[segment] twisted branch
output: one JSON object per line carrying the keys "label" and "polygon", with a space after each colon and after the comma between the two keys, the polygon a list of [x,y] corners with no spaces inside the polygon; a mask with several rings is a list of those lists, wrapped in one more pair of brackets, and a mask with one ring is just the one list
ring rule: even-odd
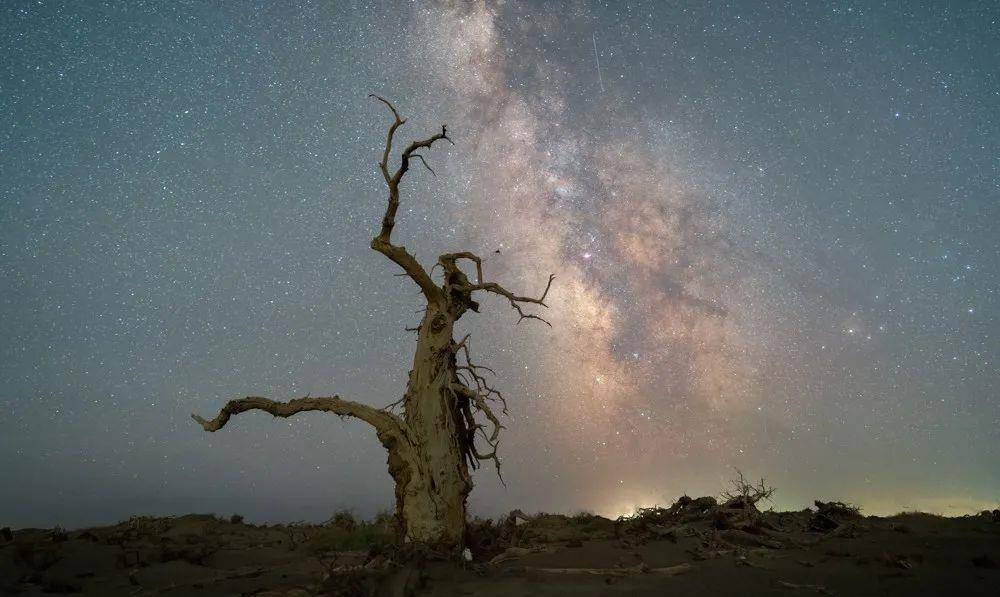
{"label": "twisted branch", "polygon": [[278,402],[262,397],[250,396],[229,401],[214,419],[207,420],[194,413],[191,417],[202,426],[205,431],[214,432],[225,426],[233,415],[252,410],[261,410],[274,416],[286,418],[299,413],[309,411],[325,411],[341,416],[355,417],[372,425],[380,435],[386,434],[396,436],[402,435],[402,423],[394,414],[359,403],[342,399],[338,396],[324,397],[307,397],[295,399],[285,402]]}
{"label": "twisted branch", "polygon": [[441,255],[437,265],[441,265],[445,271],[457,268],[456,262],[461,259],[466,259],[472,261],[476,266],[477,277],[476,284],[482,284],[483,276],[482,259],[476,255],[470,252],[465,251],[463,252],[449,253]]}
{"label": "twisted branch", "polygon": [[[489,385],[479,371],[487,371],[495,375],[492,369],[474,363],[471,359],[468,346],[469,337],[468,333],[461,341],[453,345],[452,350],[457,355],[461,352],[464,358],[464,364],[456,366],[455,374],[456,380],[452,387],[456,394],[466,399],[463,411],[468,434],[467,447],[473,467],[476,461],[493,460],[499,479],[503,482],[498,451],[500,434],[504,427],[488,401],[493,400],[501,404],[503,414],[508,415],[506,402],[501,393]],[[489,447],[489,452],[480,452],[474,439],[478,431]],[[475,419],[475,414],[482,414],[492,427],[488,433],[485,424],[478,423]]]}
{"label": "twisted branch", "polygon": [[[530,303],[539,305],[546,308],[549,306],[544,302],[556,275],[550,274],[546,287],[539,298],[528,297],[516,295],[495,282],[484,282],[482,259],[473,253],[465,251],[461,252],[442,254],[437,261],[446,272],[446,284],[450,273],[455,285],[461,290],[470,294],[477,291],[487,291],[505,297],[519,316],[518,323],[525,319],[536,319],[551,327],[551,323],[536,314],[526,313],[523,309],[521,303]],[[476,267],[476,284],[469,283],[465,275],[457,265],[457,261],[462,259],[472,261]]]}
{"label": "twisted branch", "polygon": [[474,385],[479,396],[486,400],[495,400],[501,404],[503,414],[508,415],[507,404],[505,399],[501,393],[487,383],[485,377],[479,374],[480,370],[486,371],[495,376],[495,371],[488,367],[474,363],[471,359],[468,346],[469,333],[454,347],[455,353],[462,352],[465,360],[465,365],[456,365],[456,371],[466,374],[471,381],[470,386]]}
{"label": "twisted branch", "polygon": [[418,158],[423,164],[426,169],[434,176],[436,176],[436,172],[431,168],[423,156],[420,154],[413,153],[410,158]]}
{"label": "twisted branch", "polygon": [[436,142],[440,140],[446,140],[450,143],[454,144],[452,140],[448,137],[446,125],[442,126],[441,132],[421,141],[414,141],[402,152],[400,165],[393,175],[389,176],[388,160],[396,130],[406,121],[400,117],[391,102],[375,94],[369,95],[388,106],[395,119],[388,131],[386,146],[383,154],[383,158],[379,165],[390,191],[388,207],[383,219],[381,229],[378,238],[386,243],[390,242],[391,235],[395,222],[395,217],[399,204],[399,185],[405,173],[409,170],[411,157],[420,149],[429,148]]}
{"label": "twisted branch", "polygon": [[533,303],[547,308],[549,306],[544,302],[556,275],[550,274],[547,284],[542,294],[539,298],[520,296],[514,294],[497,283],[490,282],[477,284],[471,287],[471,291],[475,291],[480,290],[493,293],[507,298],[511,306],[519,315],[518,324],[521,320],[528,319],[535,319],[541,321],[551,328],[551,323],[539,316],[534,314],[524,312],[520,303]]}
{"label": "twisted branch", "polygon": [[390,183],[390,177],[388,171],[388,161],[391,150],[394,135],[397,129],[406,122],[405,119],[402,119],[394,106],[387,100],[375,94],[369,94],[369,98],[374,98],[383,103],[390,109],[395,119],[394,123],[389,128],[385,147],[382,160],[379,165],[386,183]]}
{"label": "twisted branch", "polygon": [[443,139],[453,143],[447,135],[446,126],[442,126],[441,132],[421,141],[412,142],[402,153],[400,167],[390,175],[388,162],[397,129],[406,122],[399,114],[393,104],[381,96],[370,94],[369,96],[386,105],[395,119],[388,130],[385,148],[379,166],[389,191],[387,208],[383,217],[379,234],[371,241],[371,247],[384,255],[401,267],[408,276],[418,285],[429,302],[438,302],[442,296],[440,290],[414,256],[402,246],[392,245],[391,238],[399,205],[399,185],[405,173],[409,170],[411,158],[419,159],[433,173],[423,156],[414,152],[424,148],[429,148],[436,142]]}

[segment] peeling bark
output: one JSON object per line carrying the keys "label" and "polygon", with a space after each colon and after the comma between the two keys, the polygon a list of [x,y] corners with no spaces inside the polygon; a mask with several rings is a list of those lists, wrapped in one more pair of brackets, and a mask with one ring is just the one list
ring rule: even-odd
{"label": "peeling bark", "polygon": [[[506,298],[521,319],[535,319],[549,323],[536,314],[524,311],[525,304],[543,307],[554,277],[550,277],[540,298],[516,295],[497,283],[484,280],[482,260],[471,252],[445,253],[436,260],[444,275],[439,285],[407,249],[391,242],[400,200],[400,185],[413,160],[418,160],[433,173],[425,158],[416,151],[430,148],[439,141],[451,142],[445,126],[436,134],[407,146],[400,154],[400,166],[392,173],[388,167],[395,135],[405,121],[390,102],[376,95],[370,96],[388,106],[394,119],[388,130],[386,144],[379,167],[388,189],[388,204],[378,232],[370,246],[396,264],[417,285],[427,303],[422,320],[416,329],[417,343],[405,393],[401,399],[381,409],[335,397],[306,397],[283,402],[253,396],[229,401],[212,421],[191,415],[207,431],[214,432],[225,426],[233,415],[252,410],[260,410],[281,418],[308,411],[330,412],[337,415],[355,417],[371,425],[388,453],[388,470],[395,483],[396,513],[403,540],[425,544],[432,548],[455,552],[463,547],[466,522],[466,499],[473,486],[470,469],[477,468],[480,461],[491,460],[500,473],[499,438],[503,426],[493,408],[498,405],[504,415],[508,412],[503,396],[486,382],[485,374],[493,371],[470,360],[469,335],[457,343],[454,339],[454,324],[468,311],[478,312],[479,304],[473,297],[475,292],[490,292]],[[473,283],[458,264],[464,260],[473,263],[477,272]],[[489,447],[482,452],[477,446],[477,438]],[[401,405],[401,415],[391,409]]]}

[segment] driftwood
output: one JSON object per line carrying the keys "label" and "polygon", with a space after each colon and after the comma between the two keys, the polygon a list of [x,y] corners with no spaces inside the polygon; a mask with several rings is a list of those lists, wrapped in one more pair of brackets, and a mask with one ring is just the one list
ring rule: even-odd
{"label": "driftwood", "polygon": [[690,564],[684,563],[675,566],[655,568],[650,568],[644,564],[629,567],[617,568],[544,568],[526,567],[525,572],[535,572],[547,574],[553,574],[568,575],[579,574],[622,577],[626,576],[644,574],[650,574],[664,576],[675,576],[692,571],[694,567]]}
{"label": "driftwood", "polygon": [[730,529],[719,532],[719,538],[726,543],[733,545],[752,547],[764,547],[772,549],[784,549],[785,545],[778,541],[755,535],[736,529]]}
{"label": "driftwood", "polygon": [[823,585],[813,584],[801,584],[778,580],[777,585],[790,589],[812,591],[817,593],[829,595],[830,593]]}
{"label": "driftwood", "polygon": [[493,565],[498,564],[525,556],[534,553],[547,553],[555,551],[555,548],[549,547],[540,547],[524,548],[516,547],[510,547],[490,560],[489,564]]}

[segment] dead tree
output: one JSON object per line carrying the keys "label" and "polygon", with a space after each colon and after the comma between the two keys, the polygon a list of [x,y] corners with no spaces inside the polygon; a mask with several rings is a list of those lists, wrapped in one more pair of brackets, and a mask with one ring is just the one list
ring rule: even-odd
{"label": "dead tree", "polygon": [[[429,272],[403,245],[393,243],[392,235],[400,202],[400,184],[415,160],[433,172],[420,152],[443,140],[451,143],[446,126],[429,138],[411,143],[402,151],[398,168],[391,172],[389,164],[396,132],[405,122],[391,102],[381,97],[371,96],[389,108],[394,119],[388,130],[385,148],[379,166],[388,190],[388,204],[378,232],[369,246],[395,263],[418,286],[427,307],[416,331],[416,349],[405,392],[399,400],[381,409],[337,396],[297,398],[284,403],[253,396],[230,400],[213,420],[191,415],[207,431],[214,432],[226,425],[232,415],[257,409],[278,417],[288,417],[305,411],[323,411],[357,418],[371,425],[388,454],[388,470],[395,483],[396,515],[404,540],[450,550],[463,546],[466,523],[466,499],[473,486],[470,471],[483,461],[492,461],[500,471],[497,449],[502,428],[498,413],[507,414],[505,398],[486,381],[491,369],[474,363],[470,356],[468,335],[457,341],[453,336],[455,323],[469,310],[478,312],[479,305],[473,297],[479,292],[493,293],[507,300],[520,319],[546,320],[524,309],[531,305],[543,307],[555,275],[550,275],[544,290],[537,298],[517,295],[497,283],[485,279],[481,257],[466,251],[442,254]],[[474,281],[459,265],[464,261],[474,270]],[[435,282],[430,273],[440,266],[442,282]]]}

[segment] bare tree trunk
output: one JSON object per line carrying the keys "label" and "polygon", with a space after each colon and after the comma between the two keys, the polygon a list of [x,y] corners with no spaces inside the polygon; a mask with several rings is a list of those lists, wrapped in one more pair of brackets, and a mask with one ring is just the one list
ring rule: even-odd
{"label": "bare tree trunk", "polygon": [[463,545],[466,517],[466,499],[472,488],[472,480],[460,438],[463,431],[452,386],[455,373],[455,361],[452,336],[453,320],[437,308],[428,308],[418,331],[418,342],[404,400],[405,420],[411,449],[407,461],[408,470],[393,474],[396,484],[397,512],[405,539],[446,548],[454,548]]}
{"label": "bare tree trunk", "polygon": [[[419,287],[427,306],[417,331],[417,345],[405,394],[400,401],[381,409],[335,397],[308,397],[282,402],[252,396],[229,401],[212,421],[192,416],[206,431],[219,431],[234,414],[257,409],[284,418],[304,411],[320,411],[354,417],[371,424],[388,453],[388,470],[394,480],[397,518],[404,541],[423,544],[439,551],[454,552],[463,547],[466,524],[466,500],[473,486],[470,472],[480,461],[492,460],[500,471],[497,449],[502,425],[493,410],[498,403],[506,415],[506,404],[502,396],[482,377],[489,369],[471,362],[467,336],[457,343],[453,337],[454,325],[468,310],[479,311],[473,292],[489,292],[505,298],[522,319],[534,319],[549,323],[537,315],[523,312],[523,303],[546,306],[544,301],[555,276],[551,276],[539,299],[516,295],[494,282],[484,282],[482,259],[470,252],[441,254],[435,266],[442,269],[443,281],[439,286],[413,255],[391,240],[400,198],[399,186],[413,159],[430,168],[419,150],[429,148],[439,140],[451,141],[444,126],[439,133],[424,140],[412,142],[401,152],[399,169],[390,174],[388,163],[396,130],[405,122],[389,101],[373,95],[391,110],[394,120],[387,133],[386,147],[379,165],[388,189],[388,203],[379,232],[371,242],[371,247],[394,262]],[[457,264],[463,259],[475,265],[476,280],[474,284]],[[477,449],[476,435],[489,446],[485,454]],[[404,406],[401,416],[391,410],[400,403]]]}

